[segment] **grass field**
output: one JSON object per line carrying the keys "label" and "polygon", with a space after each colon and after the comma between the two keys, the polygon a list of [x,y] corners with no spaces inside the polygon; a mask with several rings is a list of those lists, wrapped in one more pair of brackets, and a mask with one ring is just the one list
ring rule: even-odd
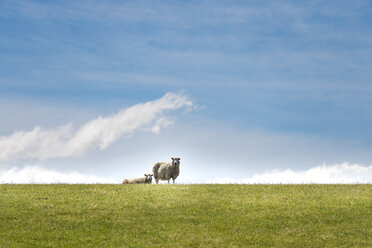
{"label": "grass field", "polygon": [[372,185],[68,185],[0,185],[0,247],[132,247],[372,247]]}

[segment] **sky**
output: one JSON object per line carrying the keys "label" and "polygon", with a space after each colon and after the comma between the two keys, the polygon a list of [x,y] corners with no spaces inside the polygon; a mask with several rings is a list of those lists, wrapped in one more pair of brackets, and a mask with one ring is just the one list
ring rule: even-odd
{"label": "sky", "polygon": [[170,161],[173,156],[181,157],[179,183],[372,183],[372,25],[372,3],[368,1],[97,1],[46,1],[0,0],[0,183],[119,183],[125,178],[139,177],[150,172],[153,164],[159,161]]}

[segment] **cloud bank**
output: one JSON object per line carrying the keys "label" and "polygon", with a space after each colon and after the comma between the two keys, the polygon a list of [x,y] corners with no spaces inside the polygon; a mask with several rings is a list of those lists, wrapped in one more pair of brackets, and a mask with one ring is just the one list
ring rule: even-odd
{"label": "cloud bank", "polygon": [[113,180],[92,175],[86,175],[76,172],[57,172],[59,171],[45,169],[37,165],[28,165],[21,169],[15,167],[9,169],[5,171],[0,171],[0,183],[24,184],[33,183],[43,184],[56,183],[63,183],[74,184],[79,183],[83,184],[104,183],[118,183]]}
{"label": "cloud bank", "polygon": [[[372,166],[353,165],[346,163],[333,165],[322,165],[311,168],[305,171],[294,171],[290,169],[284,170],[274,170],[261,174],[257,174],[249,178],[238,180],[231,178],[226,178],[209,181],[201,181],[196,183],[207,183],[228,184],[232,183],[247,184],[308,184],[312,183],[323,184],[342,184],[365,183],[372,183]],[[80,173],[71,171],[67,172],[62,172],[43,168],[37,165],[28,165],[21,169],[16,167],[0,171],[0,183],[39,183],[43,184],[56,183],[67,183],[71,184],[80,183],[121,183],[114,180],[93,175],[87,175]],[[179,183],[189,183],[191,182],[181,180]]]}
{"label": "cloud bank", "polygon": [[256,184],[309,184],[313,183],[320,184],[342,184],[365,183],[372,183],[372,165],[366,166],[355,164],[341,163],[343,164],[329,165],[325,165],[325,164],[314,167],[304,171],[293,171],[292,169],[282,170],[274,170],[259,174],[253,176],[242,180],[238,180],[231,178],[224,178],[210,181],[207,183],[222,183],[220,184],[229,183]]}
{"label": "cloud bank", "polygon": [[80,156],[90,150],[97,149],[103,150],[122,136],[140,130],[148,130],[158,134],[161,129],[173,123],[164,116],[167,111],[174,110],[187,106],[192,106],[192,102],[183,94],[167,93],[162,98],[144,103],[137,104],[131,107],[121,110],[115,115],[104,117],[99,117],[86,123],[75,131],[71,123],[51,130],[44,130],[40,127],[36,127],[30,131],[26,131],[16,132],[9,136],[0,136],[0,162],[12,160],[31,159],[39,159],[41,160],[50,158],[73,157]]}

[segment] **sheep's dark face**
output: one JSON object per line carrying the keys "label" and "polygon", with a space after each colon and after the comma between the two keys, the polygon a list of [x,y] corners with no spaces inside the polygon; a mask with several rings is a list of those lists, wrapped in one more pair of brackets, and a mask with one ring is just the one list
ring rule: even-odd
{"label": "sheep's dark face", "polygon": [[151,181],[152,183],[152,176],[154,175],[150,174],[145,174],[146,178],[145,181],[150,183]]}
{"label": "sheep's dark face", "polygon": [[180,158],[176,157],[177,158],[172,158],[172,164],[176,166],[179,166],[180,164]]}

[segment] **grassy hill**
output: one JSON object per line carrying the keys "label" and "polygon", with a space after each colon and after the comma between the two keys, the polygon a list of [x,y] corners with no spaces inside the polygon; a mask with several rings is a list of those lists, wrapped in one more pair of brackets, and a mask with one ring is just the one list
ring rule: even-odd
{"label": "grassy hill", "polygon": [[64,185],[0,185],[0,247],[167,247],[372,247],[372,185]]}

